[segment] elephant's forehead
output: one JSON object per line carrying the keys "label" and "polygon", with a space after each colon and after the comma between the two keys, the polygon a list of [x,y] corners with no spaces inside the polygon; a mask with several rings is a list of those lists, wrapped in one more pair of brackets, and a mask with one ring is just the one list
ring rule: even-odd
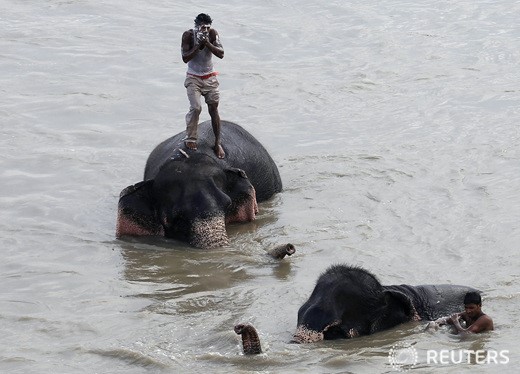
{"label": "elephant's forehead", "polygon": [[180,181],[184,180],[192,182],[199,181],[206,181],[225,177],[222,169],[215,165],[207,164],[197,164],[193,165],[180,162],[171,162],[164,165],[155,179],[158,180],[171,180]]}

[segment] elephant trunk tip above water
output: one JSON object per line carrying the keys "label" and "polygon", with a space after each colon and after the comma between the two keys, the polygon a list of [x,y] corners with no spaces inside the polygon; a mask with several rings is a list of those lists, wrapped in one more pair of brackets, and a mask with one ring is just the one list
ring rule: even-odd
{"label": "elephant trunk tip above water", "polygon": [[247,355],[263,353],[262,352],[260,341],[258,334],[256,330],[252,325],[248,324],[237,324],[234,328],[235,334],[241,335],[242,339],[242,345],[243,353]]}
{"label": "elephant trunk tip above water", "polygon": [[248,222],[254,220],[258,210],[258,203],[266,200],[282,190],[282,182],[276,165],[267,151],[255,138],[239,125],[226,121],[222,121],[221,132],[221,141],[226,153],[225,159],[218,159],[213,150],[214,138],[210,120],[199,124],[199,136],[197,150],[190,150],[184,143],[185,132],[180,133],[160,143],[150,154],[146,164],[143,181],[123,189],[119,198],[116,237],[150,235],[167,237],[185,241],[194,247],[207,248],[223,246],[228,244],[226,224],[237,222]]}
{"label": "elephant trunk tip above water", "polygon": [[276,259],[280,259],[280,260],[285,258],[285,256],[292,256],[296,251],[296,249],[294,245],[290,243],[285,244],[277,246],[266,251],[272,257]]}

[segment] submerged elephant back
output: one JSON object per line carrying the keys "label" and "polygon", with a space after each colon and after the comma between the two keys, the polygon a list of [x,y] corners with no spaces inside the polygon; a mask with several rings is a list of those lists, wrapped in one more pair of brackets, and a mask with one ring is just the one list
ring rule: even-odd
{"label": "submerged elephant back", "polygon": [[383,286],[387,290],[392,290],[399,291],[407,295],[411,300],[419,316],[424,320],[434,320],[438,318],[448,316],[454,313],[460,312],[463,308],[463,303],[464,297],[467,292],[474,291],[481,292],[473,288],[459,285],[440,284],[438,285],[421,285],[417,286],[401,285]]}
{"label": "submerged elephant back", "polygon": [[[197,152],[206,154],[224,167],[231,167],[243,169],[255,188],[257,201],[259,202],[269,199],[274,194],[282,190],[282,184],[278,169],[272,158],[260,142],[239,125],[228,121],[221,121],[221,142],[227,156],[222,160],[218,159],[213,150],[214,136],[210,120],[199,124],[198,133]],[[144,180],[153,179],[165,161],[171,158],[185,157],[178,149],[182,149],[188,156],[194,152],[187,149],[183,141],[185,135],[184,131],[159,144],[152,152],[149,157],[145,169]]]}

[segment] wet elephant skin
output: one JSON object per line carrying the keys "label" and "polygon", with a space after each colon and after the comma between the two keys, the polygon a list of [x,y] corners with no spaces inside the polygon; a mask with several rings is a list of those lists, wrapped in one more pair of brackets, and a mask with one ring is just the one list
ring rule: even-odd
{"label": "wet elephant skin", "polygon": [[334,265],[329,268],[320,276],[314,289],[308,300],[300,307],[298,315],[297,329],[293,340],[300,343],[331,339],[348,338],[372,334],[410,321],[431,320],[460,311],[464,296],[468,291],[477,291],[470,287],[454,285],[422,285],[418,286],[402,285],[382,286],[374,275],[361,268],[344,265]]}
{"label": "wet elephant skin", "polygon": [[276,165],[267,151],[255,138],[239,125],[222,120],[221,141],[227,157],[218,160],[212,148],[214,139],[210,120],[199,124],[199,137],[196,151],[188,149],[183,142],[184,131],[162,142],[151,152],[146,163],[143,181],[137,183],[124,189],[120,194],[116,236],[160,235],[185,241],[196,247],[207,248],[222,246],[228,243],[226,224],[234,222],[245,222],[254,220],[258,209],[257,203],[267,200],[282,189],[282,182]]}

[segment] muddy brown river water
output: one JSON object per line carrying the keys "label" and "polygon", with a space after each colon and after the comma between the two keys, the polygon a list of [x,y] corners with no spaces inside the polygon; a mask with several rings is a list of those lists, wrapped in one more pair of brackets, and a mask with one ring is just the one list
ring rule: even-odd
{"label": "muddy brown river water", "polygon": [[[50,0],[23,1],[0,0],[0,230],[2,257],[0,264],[0,372],[5,373],[391,373],[401,369],[427,373],[513,373],[519,364],[520,257],[520,154],[519,150],[520,96],[518,1],[309,1],[230,1],[220,5],[213,2]],[[227,54],[216,63],[221,85],[221,117],[242,125],[265,145],[280,169],[285,191],[262,205],[256,222],[229,227],[230,246],[212,250],[197,250],[177,242],[158,238],[117,240],[114,235],[118,192],[141,179],[147,155],[160,141],[182,130],[188,105],[183,84],[186,67],[180,57],[180,37],[200,11],[211,14]],[[368,337],[303,345],[289,344],[300,305],[307,299],[319,274],[335,262],[366,267],[385,284],[453,283],[469,285],[483,290],[483,309],[495,320],[495,331],[463,339],[444,330],[425,332],[423,323],[411,323]],[[263,353],[253,357],[243,356],[233,325],[250,322],[259,330]],[[296,254],[279,262],[266,255],[264,250],[288,242],[295,244]],[[489,360],[457,359],[465,351],[484,352]],[[388,355],[398,350],[407,366],[393,365]],[[418,355],[415,363],[406,355],[410,349]]]}

